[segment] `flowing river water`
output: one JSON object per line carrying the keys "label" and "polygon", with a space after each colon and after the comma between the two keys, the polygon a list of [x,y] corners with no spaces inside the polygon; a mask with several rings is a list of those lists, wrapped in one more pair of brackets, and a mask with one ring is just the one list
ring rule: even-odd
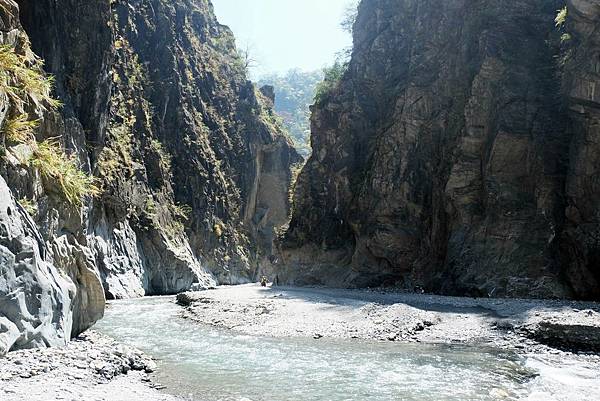
{"label": "flowing river water", "polygon": [[[552,378],[540,381],[540,370],[552,371],[546,365],[533,363],[511,352],[484,348],[319,339],[273,338],[249,336],[202,326],[178,317],[181,308],[175,304],[172,297],[156,297],[144,299],[114,302],[107,309],[105,317],[95,328],[126,344],[139,348],[157,359],[159,367],[158,379],[170,392],[196,400],[229,401],[385,401],[393,400],[418,401],[533,400],[582,400],[591,393],[586,389],[585,372],[581,397]],[[555,376],[565,375],[560,370]],[[567,376],[567,383],[574,378]]]}

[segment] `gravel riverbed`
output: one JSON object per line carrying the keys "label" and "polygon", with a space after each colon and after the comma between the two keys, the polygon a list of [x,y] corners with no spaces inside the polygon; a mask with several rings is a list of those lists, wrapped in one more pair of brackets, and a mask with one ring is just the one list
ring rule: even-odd
{"label": "gravel riverbed", "polygon": [[515,347],[526,351],[547,350],[577,351],[582,355],[593,357],[600,351],[600,304],[548,300],[480,299],[393,292],[382,290],[350,290],[319,288],[264,287],[256,285],[232,286],[212,290],[180,294],[177,299],[185,308],[181,315],[198,323],[254,335],[282,337],[349,338],[391,341],[488,345],[502,347]]}
{"label": "gravel riverbed", "polygon": [[[561,376],[560,366],[581,367],[587,372],[598,372],[585,383],[600,383],[600,308],[598,304],[574,302],[461,298],[392,292],[381,290],[345,290],[314,288],[261,287],[257,285],[246,285],[182,294],[177,297],[182,317],[193,323],[250,335],[270,337],[307,337],[318,341],[324,338],[335,338],[417,343],[472,344],[512,350],[545,365],[557,368],[557,375]],[[64,348],[35,349],[12,352],[0,360],[0,401],[40,400],[117,401],[182,400],[166,393],[154,377],[155,363],[149,356],[94,331],[88,331]],[[582,387],[582,394],[590,393]]]}
{"label": "gravel riverbed", "polygon": [[15,351],[0,359],[0,401],[48,401],[52,400],[83,401],[175,401],[179,398],[158,392],[161,386],[153,380],[152,373],[156,368],[154,361],[140,351],[120,344],[108,337],[93,331],[88,331],[63,348],[50,348]]}

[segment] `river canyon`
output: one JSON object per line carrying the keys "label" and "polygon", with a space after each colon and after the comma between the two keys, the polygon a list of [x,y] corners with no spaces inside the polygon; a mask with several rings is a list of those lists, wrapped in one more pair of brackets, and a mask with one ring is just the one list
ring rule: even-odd
{"label": "river canyon", "polygon": [[[322,74],[310,109],[310,150],[293,142],[276,110],[276,87],[253,84],[250,55],[241,51],[232,30],[218,21],[211,0],[0,0],[0,399],[155,400],[598,400],[600,384],[600,174],[600,1],[591,0],[361,0],[343,22],[353,37],[353,49]],[[270,282],[265,288],[255,285],[263,276]]]}

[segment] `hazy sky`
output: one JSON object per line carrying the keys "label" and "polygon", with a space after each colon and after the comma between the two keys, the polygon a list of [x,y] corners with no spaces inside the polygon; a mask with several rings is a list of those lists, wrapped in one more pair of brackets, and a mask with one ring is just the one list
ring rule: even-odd
{"label": "hazy sky", "polygon": [[244,48],[248,45],[257,62],[257,66],[252,73],[255,77],[270,72],[283,72],[293,68],[299,68],[305,70],[315,70],[332,63],[336,53],[351,45],[351,37],[339,27],[345,7],[353,0],[212,0],[219,22],[229,26],[236,36],[238,47]]}

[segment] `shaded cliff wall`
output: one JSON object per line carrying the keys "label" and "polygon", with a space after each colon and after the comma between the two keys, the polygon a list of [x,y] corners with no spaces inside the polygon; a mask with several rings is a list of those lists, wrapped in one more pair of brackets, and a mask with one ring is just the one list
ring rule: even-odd
{"label": "shaded cliff wall", "polygon": [[569,40],[564,41],[560,59],[562,68],[563,91],[569,106],[570,127],[573,134],[569,157],[569,169],[565,192],[566,203],[564,228],[561,234],[561,260],[565,275],[581,294],[589,298],[600,299],[600,108],[600,2],[592,0],[569,0],[568,5],[568,16],[562,30]]}
{"label": "shaded cliff wall", "polygon": [[[35,51],[46,61],[46,70],[56,77],[56,93],[64,105],[62,113],[83,129],[65,134],[65,144],[86,160],[101,186],[101,195],[91,201],[82,228],[109,297],[123,297],[170,293],[213,285],[217,282],[238,283],[253,279],[258,261],[270,256],[274,229],[285,223],[288,207],[287,188],[291,179],[290,166],[300,160],[286,136],[281,130],[268,103],[248,80],[231,31],[217,22],[210,2],[204,0],[152,1],[28,1],[22,0],[22,19]],[[275,190],[272,195],[261,188],[273,185]]]}
{"label": "shaded cliff wall", "polygon": [[[81,229],[86,213],[84,209],[70,204],[59,196],[61,184],[52,177],[43,176],[35,165],[39,158],[43,141],[70,129],[84,134],[78,125],[56,113],[48,92],[50,86],[40,71],[41,63],[30,49],[28,38],[19,22],[19,10],[16,3],[10,0],[1,0],[0,5],[0,59],[0,140],[2,152],[0,169],[0,356],[13,349],[22,348],[64,345],[69,339],[87,329],[103,316],[105,300],[104,291],[89,248],[85,247],[85,237]],[[36,222],[31,218],[34,213],[37,217]],[[21,120],[24,115],[30,121]],[[36,200],[34,207],[31,198]]]}
{"label": "shaded cliff wall", "polygon": [[313,153],[298,180],[293,217],[282,245],[281,280],[301,284],[323,283],[340,286],[399,285],[410,289],[420,285],[431,291],[464,295],[599,298],[597,248],[596,191],[597,152],[588,137],[593,136],[596,100],[588,95],[596,83],[594,56],[598,7],[594,1],[569,1],[569,16],[563,28],[555,27],[556,12],[566,3],[559,1],[448,1],[377,0],[361,2],[354,30],[354,49],[348,70],[337,86],[314,107],[312,118]]}
{"label": "shaded cliff wall", "polygon": [[247,282],[255,277],[259,260],[269,264],[275,231],[288,220],[291,166],[301,160],[275,118],[270,101],[247,78],[243,62],[237,52],[231,31],[218,23],[208,0],[150,1],[0,0],[0,65],[0,176],[0,256],[3,261],[0,273],[0,354],[16,348],[58,345],[90,327],[103,314],[105,299],[172,293],[224,283]]}

